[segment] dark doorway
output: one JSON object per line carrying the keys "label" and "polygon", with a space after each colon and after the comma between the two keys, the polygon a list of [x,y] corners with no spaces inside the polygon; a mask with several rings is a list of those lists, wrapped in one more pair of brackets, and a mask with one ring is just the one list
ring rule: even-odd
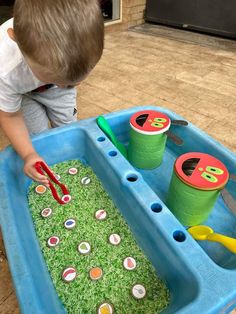
{"label": "dark doorway", "polygon": [[170,25],[192,30],[196,30],[208,33],[211,33],[227,37],[236,38],[236,20],[235,16],[236,8],[236,0],[230,0],[224,1],[222,0],[147,0],[146,11],[146,21],[155,22],[166,25]]}
{"label": "dark doorway", "polygon": [[112,15],[113,9],[112,0],[100,0],[102,12],[104,20],[110,20],[112,19]]}
{"label": "dark doorway", "polygon": [[13,6],[14,4],[14,0],[0,0],[0,24],[4,23],[4,22],[12,17]]}

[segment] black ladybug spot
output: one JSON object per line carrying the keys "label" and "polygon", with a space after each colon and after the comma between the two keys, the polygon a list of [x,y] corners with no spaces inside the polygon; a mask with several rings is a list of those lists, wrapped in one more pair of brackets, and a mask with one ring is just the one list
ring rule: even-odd
{"label": "black ladybug spot", "polygon": [[148,114],[143,114],[139,116],[136,118],[136,123],[140,126],[142,127],[146,121],[148,117]]}
{"label": "black ladybug spot", "polygon": [[190,158],[183,162],[182,167],[182,169],[185,175],[190,176],[191,176],[196,167],[200,160],[200,158]]}

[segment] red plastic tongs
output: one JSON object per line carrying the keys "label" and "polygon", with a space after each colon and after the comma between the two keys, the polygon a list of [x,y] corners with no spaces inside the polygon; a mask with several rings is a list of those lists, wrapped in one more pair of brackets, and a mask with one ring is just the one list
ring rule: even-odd
{"label": "red plastic tongs", "polygon": [[52,195],[56,201],[60,204],[66,204],[70,202],[71,198],[71,197],[68,190],[65,185],[64,185],[57,180],[55,176],[45,163],[42,161],[37,161],[34,166],[39,173],[43,175],[47,174],[50,179],[61,188],[63,195],[61,198],[59,196],[56,189],[50,180],[49,181],[49,187],[51,191]]}

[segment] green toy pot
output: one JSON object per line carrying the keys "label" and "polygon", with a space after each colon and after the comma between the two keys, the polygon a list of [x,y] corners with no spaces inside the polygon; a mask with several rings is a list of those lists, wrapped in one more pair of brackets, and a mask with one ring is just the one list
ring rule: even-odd
{"label": "green toy pot", "polygon": [[192,226],[200,224],[207,219],[212,210],[221,190],[226,184],[229,178],[229,174],[227,169],[222,162],[210,155],[201,153],[188,153],[181,156],[176,160],[166,200],[166,204],[179,221],[186,226]]}
{"label": "green toy pot", "polygon": [[159,166],[162,161],[166,143],[167,136],[166,136],[165,132],[169,129],[171,121],[170,121],[169,117],[160,112],[151,110],[147,110],[138,112],[131,117],[130,122],[130,140],[128,150],[128,159],[132,165],[138,168],[145,169],[153,169]]}

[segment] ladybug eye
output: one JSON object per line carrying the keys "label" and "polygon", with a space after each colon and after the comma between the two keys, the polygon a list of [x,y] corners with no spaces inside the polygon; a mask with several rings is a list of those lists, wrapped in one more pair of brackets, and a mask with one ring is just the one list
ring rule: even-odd
{"label": "ladybug eye", "polygon": [[163,123],[167,121],[165,118],[155,118],[154,121],[157,122],[162,122]]}
{"label": "ladybug eye", "polygon": [[214,183],[218,182],[218,179],[213,175],[207,172],[203,172],[201,175],[204,179],[210,182]]}
{"label": "ladybug eye", "polygon": [[153,123],[152,121],[151,126],[159,128],[163,128],[164,125],[162,124],[165,123],[167,120],[164,118],[154,118]]}
{"label": "ladybug eye", "polygon": [[206,168],[207,173],[208,172],[213,173],[219,175],[221,175],[225,172],[221,169],[216,167],[208,166]]}
{"label": "ladybug eye", "polygon": [[163,124],[161,123],[156,122],[153,122],[152,121],[151,126],[159,128],[162,128],[163,126]]}

